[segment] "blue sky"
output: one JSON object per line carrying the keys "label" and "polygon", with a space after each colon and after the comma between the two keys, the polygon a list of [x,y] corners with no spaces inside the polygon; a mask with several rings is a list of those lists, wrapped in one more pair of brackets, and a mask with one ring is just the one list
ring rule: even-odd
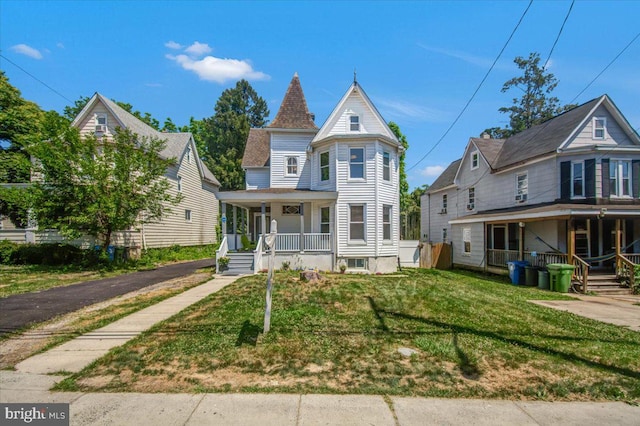
{"label": "blue sky", "polygon": [[[454,121],[490,67],[528,5],[529,1],[417,2],[257,2],[27,1],[1,0],[0,13],[0,67],[26,99],[59,112],[81,96],[90,96],[97,91],[112,99],[129,103],[142,112],[148,112],[161,121],[170,116],[177,125],[187,124],[191,116],[199,119],[213,115],[213,108],[221,92],[245,77],[268,103],[273,120],[293,73],[298,71],[309,107],[320,127],[353,80],[354,67],[359,81],[386,120],[397,122],[409,141],[407,164],[410,188],[432,182],[443,168],[461,156],[468,139],[488,127],[507,125],[509,117],[497,111],[519,93],[500,93],[503,82],[519,74],[512,59],[536,51],[546,60],[572,1],[534,1],[510,43],[465,113],[444,139],[421,161]],[[554,93],[564,103],[570,103],[640,31],[640,1],[576,1],[551,58],[549,70],[561,81]],[[635,128],[640,129],[640,37],[574,102],[582,103],[607,92]],[[39,83],[7,59],[48,85]]]}

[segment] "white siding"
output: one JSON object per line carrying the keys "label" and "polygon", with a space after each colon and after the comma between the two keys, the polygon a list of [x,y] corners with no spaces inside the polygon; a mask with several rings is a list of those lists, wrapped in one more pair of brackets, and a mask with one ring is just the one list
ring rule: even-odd
{"label": "white siding", "polygon": [[[484,268],[485,251],[484,232],[484,223],[473,223],[475,224],[453,225],[452,230],[451,240],[453,252],[453,263],[456,265],[462,265],[474,268]],[[470,227],[471,239],[471,254],[464,253],[463,236],[463,230]]]}
{"label": "white siding", "polygon": [[246,190],[266,189],[270,187],[270,168],[250,168],[246,170]]}
{"label": "white siding", "polygon": [[[311,189],[315,190],[330,191],[335,191],[336,187],[336,144],[331,145],[318,148],[313,152],[311,166]],[[329,152],[329,180],[325,181],[320,181],[320,155],[325,152]]]}
{"label": "white siding", "polygon": [[[377,150],[375,159],[377,174],[377,195],[376,199],[377,205],[378,224],[376,228],[378,243],[378,256],[397,256],[399,251],[400,228],[399,211],[399,178],[398,159],[396,151],[386,144],[379,142],[376,144]],[[392,207],[391,223],[391,240],[387,241],[383,240],[383,205],[389,205]],[[390,180],[386,182],[383,178],[383,152],[389,153],[390,157]]]}
{"label": "white siding", "polygon": [[[629,146],[633,143],[624,132],[605,107],[600,105],[594,113],[578,132],[574,139],[570,143],[567,148],[573,148],[590,146],[594,145],[605,146],[624,145]],[[605,140],[599,139],[593,139],[593,117],[606,118],[606,126],[605,130],[606,136]]]}
{"label": "white siding", "polygon": [[121,127],[114,116],[108,112],[107,108],[100,102],[97,102],[94,106],[81,122],[77,123],[77,126],[82,136],[91,136],[95,134],[96,118],[96,114],[106,114],[107,118],[107,131],[102,135],[107,136],[112,136],[115,132],[116,127]]}
{"label": "white siding", "polygon": [[[421,225],[422,233],[422,239],[426,237],[427,241],[434,243],[444,242],[442,229],[447,229],[447,242],[451,242],[451,227],[448,222],[457,217],[456,213],[458,209],[457,205],[456,188],[450,189],[424,195],[423,201],[427,198],[427,202],[422,209],[422,221]],[[447,196],[447,209],[446,213],[442,213],[442,200],[445,193]]]}
{"label": "white siding", "polygon": [[[270,184],[272,188],[287,188],[310,189],[311,185],[311,170],[310,163],[307,159],[306,151],[309,144],[314,135],[308,133],[295,134],[297,133],[271,133],[271,140],[270,162],[271,176]],[[298,177],[285,176],[285,157],[293,156],[298,158]]]}
{"label": "white siding", "polygon": [[[378,134],[387,134],[388,132],[384,126],[370,110],[361,96],[351,92],[351,95],[345,100],[342,110],[336,118],[331,129],[328,132],[327,136],[359,133]],[[359,132],[350,132],[349,117],[353,115],[359,116],[360,128]]]}

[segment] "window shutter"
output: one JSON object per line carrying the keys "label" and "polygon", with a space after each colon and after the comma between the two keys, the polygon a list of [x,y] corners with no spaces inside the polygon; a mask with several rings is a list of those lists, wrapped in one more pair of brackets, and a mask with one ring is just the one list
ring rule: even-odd
{"label": "window shutter", "polygon": [[595,159],[589,159],[584,161],[585,167],[585,197],[590,198],[594,198],[596,194],[595,171]]}
{"label": "window shutter", "polygon": [[632,185],[633,197],[640,198],[640,160],[632,160],[632,180],[633,178]]}
{"label": "window shutter", "polygon": [[602,159],[601,163],[602,163],[601,171],[602,175],[602,198],[610,198],[610,163],[609,159]]}
{"label": "window shutter", "polygon": [[571,191],[571,161],[565,161],[560,163],[560,194],[561,192],[560,199],[569,199]]}

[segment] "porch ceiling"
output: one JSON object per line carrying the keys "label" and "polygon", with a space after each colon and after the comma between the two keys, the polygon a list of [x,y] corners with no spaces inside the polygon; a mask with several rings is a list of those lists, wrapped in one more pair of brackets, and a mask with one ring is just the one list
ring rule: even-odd
{"label": "porch ceiling", "polygon": [[294,203],[318,201],[329,201],[337,199],[338,193],[331,191],[319,191],[303,190],[287,188],[272,188],[268,189],[252,190],[228,191],[229,192],[222,191],[217,194],[220,201],[234,205],[245,207],[260,207],[262,202],[268,203],[277,202],[283,202]]}
{"label": "porch ceiling", "polygon": [[505,209],[500,211],[482,212],[449,221],[450,224],[463,224],[483,222],[525,221],[538,221],[552,219],[564,219],[572,217],[597,217],[603,215],[608,218],[640,217],[640,206],[636,205],[591,205],[569,204],[552,204],[550,205],[542,205],[527,207],[520,207],[512,209]]}

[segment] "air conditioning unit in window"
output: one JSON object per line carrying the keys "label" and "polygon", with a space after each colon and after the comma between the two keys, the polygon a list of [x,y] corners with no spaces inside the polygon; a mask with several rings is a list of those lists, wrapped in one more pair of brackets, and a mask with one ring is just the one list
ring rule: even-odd
{"label": "air conditioning unit in window", "polygon": [[515,196],[515,200],[518,202],[522,203],[522,202],[526,201],[527,197],[527,195],[525,194],[519,194]]}
{"label": "air conditioning unit in window", "polygon": [[446,208],[442,208],[440,212],[440,214],[445,214],[447,213],[447,209]]}
{"label": "air conditioning unit in window", "polygon": [[100,125],[100,124],[95,126],[95,132],[98,133],[105,133],[106,131],[106,125]]}
{"label": "air conditioning unit in window", "polygon": [[475,204],[474,203],[470,203],[468,204],[467,205],[467,210],[474,210],[475,206]]}

